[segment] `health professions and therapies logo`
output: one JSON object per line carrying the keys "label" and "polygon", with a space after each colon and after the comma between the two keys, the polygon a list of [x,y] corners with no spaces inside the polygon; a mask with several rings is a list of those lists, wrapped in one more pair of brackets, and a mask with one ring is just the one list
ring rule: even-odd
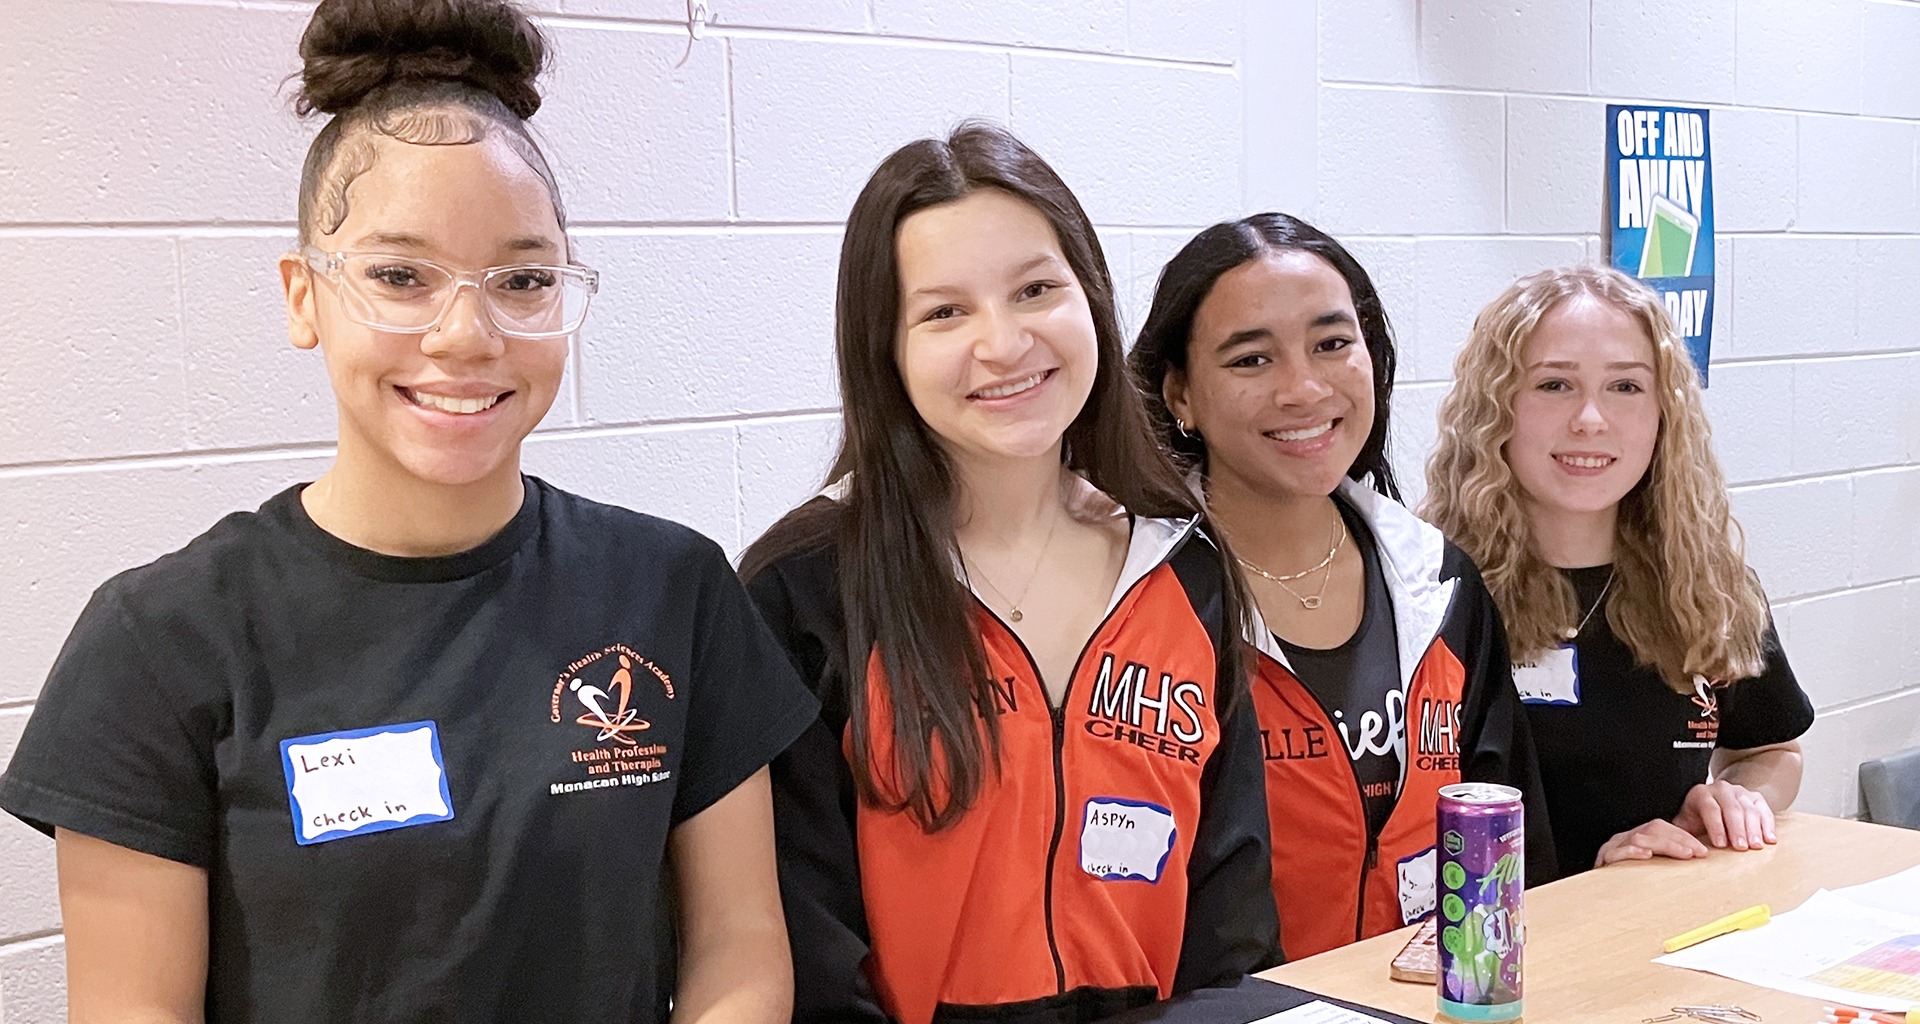
{"label": "health professions and therapies logo", "polygon": [[1686,738],[1673,740],[1672,746],[1676,749],[1710,749],[1717,746],[1719,727],[1719,714],[1718,699],[1713,683],[1696,674],[1693,678],[1694,693],[1689,703],[1698,711],[1686,720]]}
{"label": "health professions and therapies logo", "polygon": [[550,791],[556,794],[619,786],[636,786],[668,781],[672,772],[664,768],[667,744],[648,735],[653,726],[644,709],[658,706],[652,695],[660,692],[667,701],[675,698],[674,681],[661,667],[624,644],[614,644],[570,662],[557,676],[550,695],[550,722],[577,730],[580,741],[590,745],[569,752],[569,763],[585,767],[585,778],[550,783]]}

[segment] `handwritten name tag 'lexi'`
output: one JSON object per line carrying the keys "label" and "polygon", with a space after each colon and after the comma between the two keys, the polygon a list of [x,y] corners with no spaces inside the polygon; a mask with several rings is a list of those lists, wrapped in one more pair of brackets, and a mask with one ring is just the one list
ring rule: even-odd
{"label": "handwritten name tag 'lexi'", "polygon": [[1571,706],[1580,704],[1581,699],[1577,651],[1572,645],[1562,645],[1543,653],[1539,661],[1516,665],[1513,669],[1514,684],[1523,703]]}
{"label": "handwritten name tag 'lexi'", "polygon": [[1080,863],[1085,872],[1107,881],[1142,880],[1157,884],[1175,838],[1175,819],[1168,809],[1151,803],[1109,797],[1089,799],[1085,806],[1080,844]]}
{"label": "handwritten name tag 'lexi'", "polygon": [[446,820],[454,816],[435,722],[424,721],[285,739],[280,743],[296,842],[307,845],[370,833]]}

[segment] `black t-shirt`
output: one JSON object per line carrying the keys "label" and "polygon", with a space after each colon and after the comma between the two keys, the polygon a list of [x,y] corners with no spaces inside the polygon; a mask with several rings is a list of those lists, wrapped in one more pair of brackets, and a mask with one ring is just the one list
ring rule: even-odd
{"label": "black t-shirt", "polygon": [[1295,675],[1328,713],[1351,759],[1366,810],[1370,833],[1379,833],[1395,807],[1405,741],[1405,712],[1387,702],[1402,699],[1397,636],[1393,611],[1375,539],[1363,519],[1343,502],[1336,501],[1351,537],[1362,558],[1364,573],[1363,615],[1355,631],[1343,644],[1327,649],[1301,647],[1275,634]]}
{"label": "black t-shirt", "polygon": [[[1611,631],[1603,606],[1588,619],[1575,644],[1577,692],[1559,686],[1552,703],[1530,693],[1523,673],[1518,676],[1532,729],[1563,877],[1590,869],[1601,846],[1613,836],[1655,819],[1669,819],[1678,814],[1688,790],[1706,781],[1714,748],[1745,749],[1789,741],[1802,735],[1815,718],[1812,707],[1797,681],[1770,625],[1765,636],[1766,662],[1761,675],[1702,693],[1678,694],[1648,667],[1636,664],[1630,649]],[[1605,565],[1564,571],[1574,585],[1581,615],[1599,602],[1612,569]]]}
{"label": "black t-shirt", "polygon": [[57,826],[209,871],[208,1021],[665,1021],[675,973],[662,881],[667,833],[763,767],[812,721],[818,708],[757,616],[719,548],[680,525],[595,503],[529,478],[524,506],[507,527],[477,548],[445,558],[395,558],[354,547],[323,531],[303,512],[297,487],[223,521],[182,550],[110,580],[97,591],[61,652],[0,787],[0,806],[47,832]]}

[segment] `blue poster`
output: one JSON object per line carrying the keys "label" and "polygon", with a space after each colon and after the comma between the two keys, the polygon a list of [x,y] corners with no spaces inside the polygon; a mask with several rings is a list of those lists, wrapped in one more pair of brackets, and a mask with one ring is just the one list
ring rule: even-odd
{"label": "blue poster", "polygon": [[1714,296],[1714,228],[1709,113],[1707,109],[1616,104],[1607,106],[1607,165],[1610,262],[1613,267],[1643,279],[1664,299],[1704,384],[1707,380]]}

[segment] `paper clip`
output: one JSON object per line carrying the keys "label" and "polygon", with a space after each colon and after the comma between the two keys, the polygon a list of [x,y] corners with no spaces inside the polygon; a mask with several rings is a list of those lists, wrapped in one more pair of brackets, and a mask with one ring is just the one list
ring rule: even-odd
{"label": "paper clip", "polygon": [[1671,1008],[1673,1013],[1716,1024],[1742,1024],[1761,1021],[1760,1015],[1736,1005],[1726,1004],[1712,1004],[1697,1006],[1675,1006]]}

